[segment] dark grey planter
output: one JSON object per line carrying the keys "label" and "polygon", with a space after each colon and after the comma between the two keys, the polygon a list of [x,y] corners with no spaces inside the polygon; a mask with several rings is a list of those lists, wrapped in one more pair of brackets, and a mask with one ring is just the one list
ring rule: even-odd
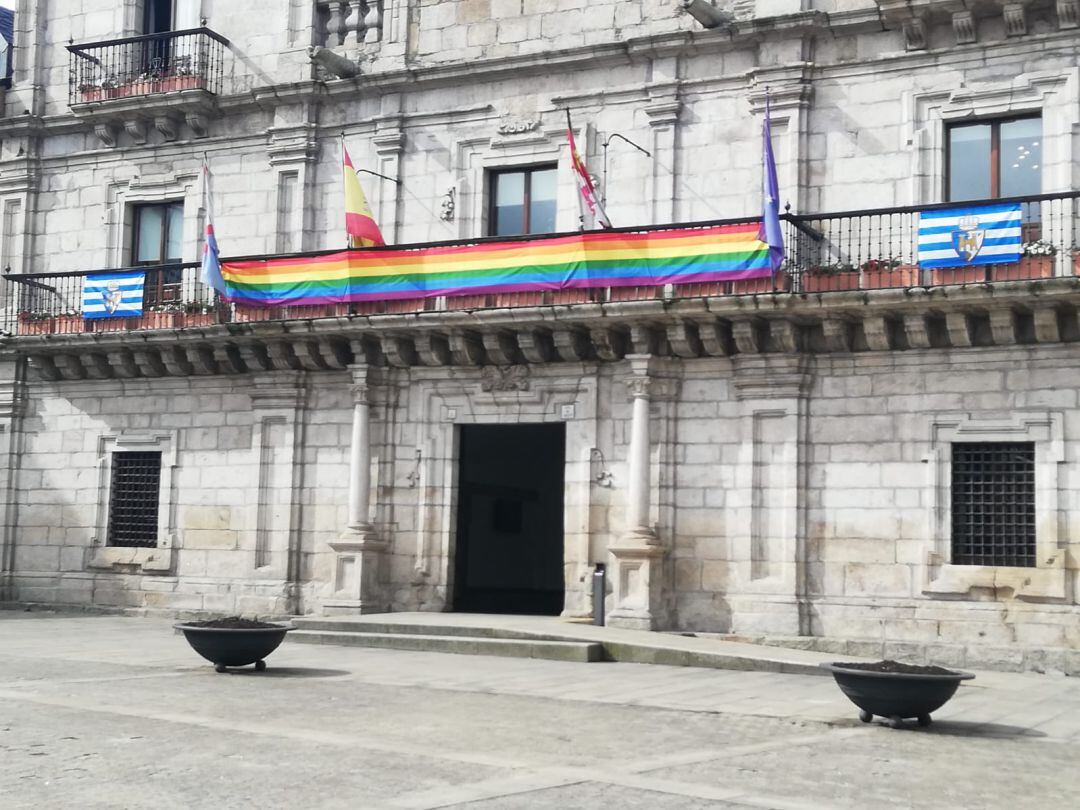
{"label": "dark grey planter", "polygon": [[846,668],[839,663],[822,663],[818,665],[831,672],[843,693],[861,710],[859,717],[864,722],[871,722],[874,716],[886,718],[892,728],[901,728],[904,719],[915,718],[920,726],[928,726],[931,722],[931,714],[945,704],[955,693],[961,681],[973,679],[974,674],[957,671],[946,674],[916,673],[888,673]]}
{"label": "dark grey planter", "polygon": [[192,648],[204,658],[213,663],[217,672],[225,672],[228,667],[238,667],[253,664],[258,672],[266,669],[265,659],[283,642],[286,633],[294,628],[290,625],[262,628],[211,628],[179,623],[173,626],[182,632]]}

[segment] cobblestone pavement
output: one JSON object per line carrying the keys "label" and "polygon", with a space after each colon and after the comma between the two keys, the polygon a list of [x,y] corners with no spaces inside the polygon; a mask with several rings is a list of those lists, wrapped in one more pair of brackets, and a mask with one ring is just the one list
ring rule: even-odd
{"label": "cobblestone pavement", "polygon": [[0,612],[0,807],[14,808],[196,808],[216,806],[274,808],[745,808],[1074,808],[1080,788],[1080,680],[1062,677],[981,673],[923,730],[863,725],[829,678],[623,664],[585,664],[286,644],[271,657],[266,673],[240,670],[218,675],[173,634],[168,622],[146,619]]}

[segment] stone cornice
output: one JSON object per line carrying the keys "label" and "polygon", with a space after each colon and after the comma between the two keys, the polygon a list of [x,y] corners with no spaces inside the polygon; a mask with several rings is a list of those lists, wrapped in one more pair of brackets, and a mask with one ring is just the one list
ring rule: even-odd
{"label": "stone cornice", "polygon": [[192,329],[14,337],[0,340],[0,351],[25,354],[41,378],[79,380],[254,373],[278,370],[343,371],[357,361],[394,366],[501,365],[595,361],[616,362],[643,351],[669,358],[784,356],[856,352],[921,350],[1043,344],[1080,341],[1080,277],[961,287],[855,291],[824,294],[772,294],[459,311],[239,323]]}

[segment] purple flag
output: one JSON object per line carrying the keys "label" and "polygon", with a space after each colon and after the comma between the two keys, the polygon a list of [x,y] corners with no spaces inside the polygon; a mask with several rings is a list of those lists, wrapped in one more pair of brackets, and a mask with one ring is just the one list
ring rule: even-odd
{"label": "purple flag", "polygon": [[766,105],[763,132],[763,214],[758,239],[769,246],[770,264],[774,273],[784,261],[784,243],[779,217],[779,195],[774,154],[771,141],[770,108],[768,95],[766,92]]}

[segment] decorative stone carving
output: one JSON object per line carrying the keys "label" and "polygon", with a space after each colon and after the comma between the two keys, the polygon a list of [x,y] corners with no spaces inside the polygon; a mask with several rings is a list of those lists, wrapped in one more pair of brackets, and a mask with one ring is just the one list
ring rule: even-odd
{"label": "decorative stone carving", "polygon": [[147,139],[147,131],[146,122],[140,118],[131,118],[124,121],[124,129],[135,144],[142,145],[146,143]]}
{"label": "decorative stone carving", "polygon": [[959,348],[972,346],[972,333],[970,319],[967,313],[961,312],[950,312],[946,314],[946,327],[951,345]]}
{"label": "decorative stone carving", "polygon": [[550,332],[543,329],[526,329],[518,333],[517,338],[518,345],[526,361],[530,363],[543,363],[553,361],[556,357],[555,346]]}
{"label": "decorative stone carving", "polygon": [[160,356],[156,351],[146,349],[142,350],[135,350],[131,353],[138,372],[147,377],[158,377],[167,375],[168,371]]}
{"label": "decorative stone carving", "polygon": [[521,353],[518,347],[515,333],[508,330],[501,330],[493,332],[483,332],[482,341],[489,360],[497,365],[508,365],[520,362],[521,358]]}
{"label": "decorative stone carving", "polygon": [[593,358],[592,346],[586,334],[579,329],[557,329],[552,334],[554,346],[561,360],[570,362],[587,360]]}
{"label": "decorative stone carving", "polygon": [[539,119],[504,118],[497,127],[498,134],[505,136],[526,134],[535,131],[539,125]]}
{"label": "decorative stone carving", "polygon": [[1058,0],[1056,4],[1058,23],[1059,29],[1071,29],[1080,26],[1080,1],[1076,0]]}
{"label": "decorative stone carving", "polygon": [[[109,351],[107,355],[109,362],[112,366],[114,375],[121,378],[133,378],[139,376],[141,372],[138,364],[137,364],[132,351],[125,349],[120,349]],[[162,363],[161,367],[163,374],[167,373]],[[160,365],[160,356],[157,361]]]}
{"label": "decorative stone carving", "polygon": [[907,314],[904,318],[903,324],[906,338],[909,346],[916,349],[925,349],[931,347],[930,331],[929,330],[926,316],[922,314]]}
{"label": "decorative stone carving", "polygon": [[179,129],[179,122],[172,114],[160,114],[154,117],[154,125],[156,130],[161,134],[165,141],[170,142],[178,139]]}
{"label": "decorative stone carving", "polygon": [[209,133],[209,119],[204,110],[192,109],[185,112],[185,120],[192,133],[195,138],[199,139],[207,137]]}
{"label": "decorative stone carving", "polygon": [[904,22],[903,27],[906,48],[909,50],[924,50],[927,46],[927,25],[925,19],[921,16],[915,16]]}
{"label": "decorative stone carving", "polygon": [[484,362],[485,356],[482,340],[478,334],[470,330],[453,330],[449,336],[448,342],[451,355],[455,363],[461,365],[479,365]]}
{"label": "decorative stone carving", "polygon": [[394,335],[382,335],[381,340],[381,348],[389,364],[396,367],[406,368],[417,364],[419,357],[413,342],[406,337]]}
{"label": "decorative stone carving", "polygon": [[669,326],[667,330],[668,341],[674,354],[683,358],[692,358],[701,356],[705,351],[698,333],[697,325],[688,321],[680,321]]}
{"label": "decorative stone carving", "polygon": [[1005,26],[1006,35],[1009,37],[1021,36],[1027,34],[1027,24],[1025,7],[1023,3],[1008,3],[1003,6],[1003,15]]}
{"label": "decorative stone carving", "polygon": [[114,122],[106,121],[95,123],[94,128],[95,134],[105,147],[112,148],[116,146],[119,129]]}
{"label": "decorative stone carving", "polygon": [[530,383],[530,368],[526,365],[513,365],[508,367],[496,366],[485,366],[481,368],[481,390],[487,392],[529,391]]}
{"label": "decorative stone carving", "polygon": [[593,328],[590,332],[597,356],[603,360],[614,361],[619,360],[627,354],[627,334],[623,331],[610,328]]}
{"label": "decorative stone carving", "polygon": [[957,44],[968,44],[976,42],[977,38],[977,30],[974,16],[970,10],[958,11],[952,14],[952,25],[956,38]]}
{"label": "decorative stone carving", "polygon": [[422,363],[427,366],[446,366],[452,363],[453,359],[448,340],[446,336],[435,332],[427,332],[416,336],[414,343],[419,357]]}

